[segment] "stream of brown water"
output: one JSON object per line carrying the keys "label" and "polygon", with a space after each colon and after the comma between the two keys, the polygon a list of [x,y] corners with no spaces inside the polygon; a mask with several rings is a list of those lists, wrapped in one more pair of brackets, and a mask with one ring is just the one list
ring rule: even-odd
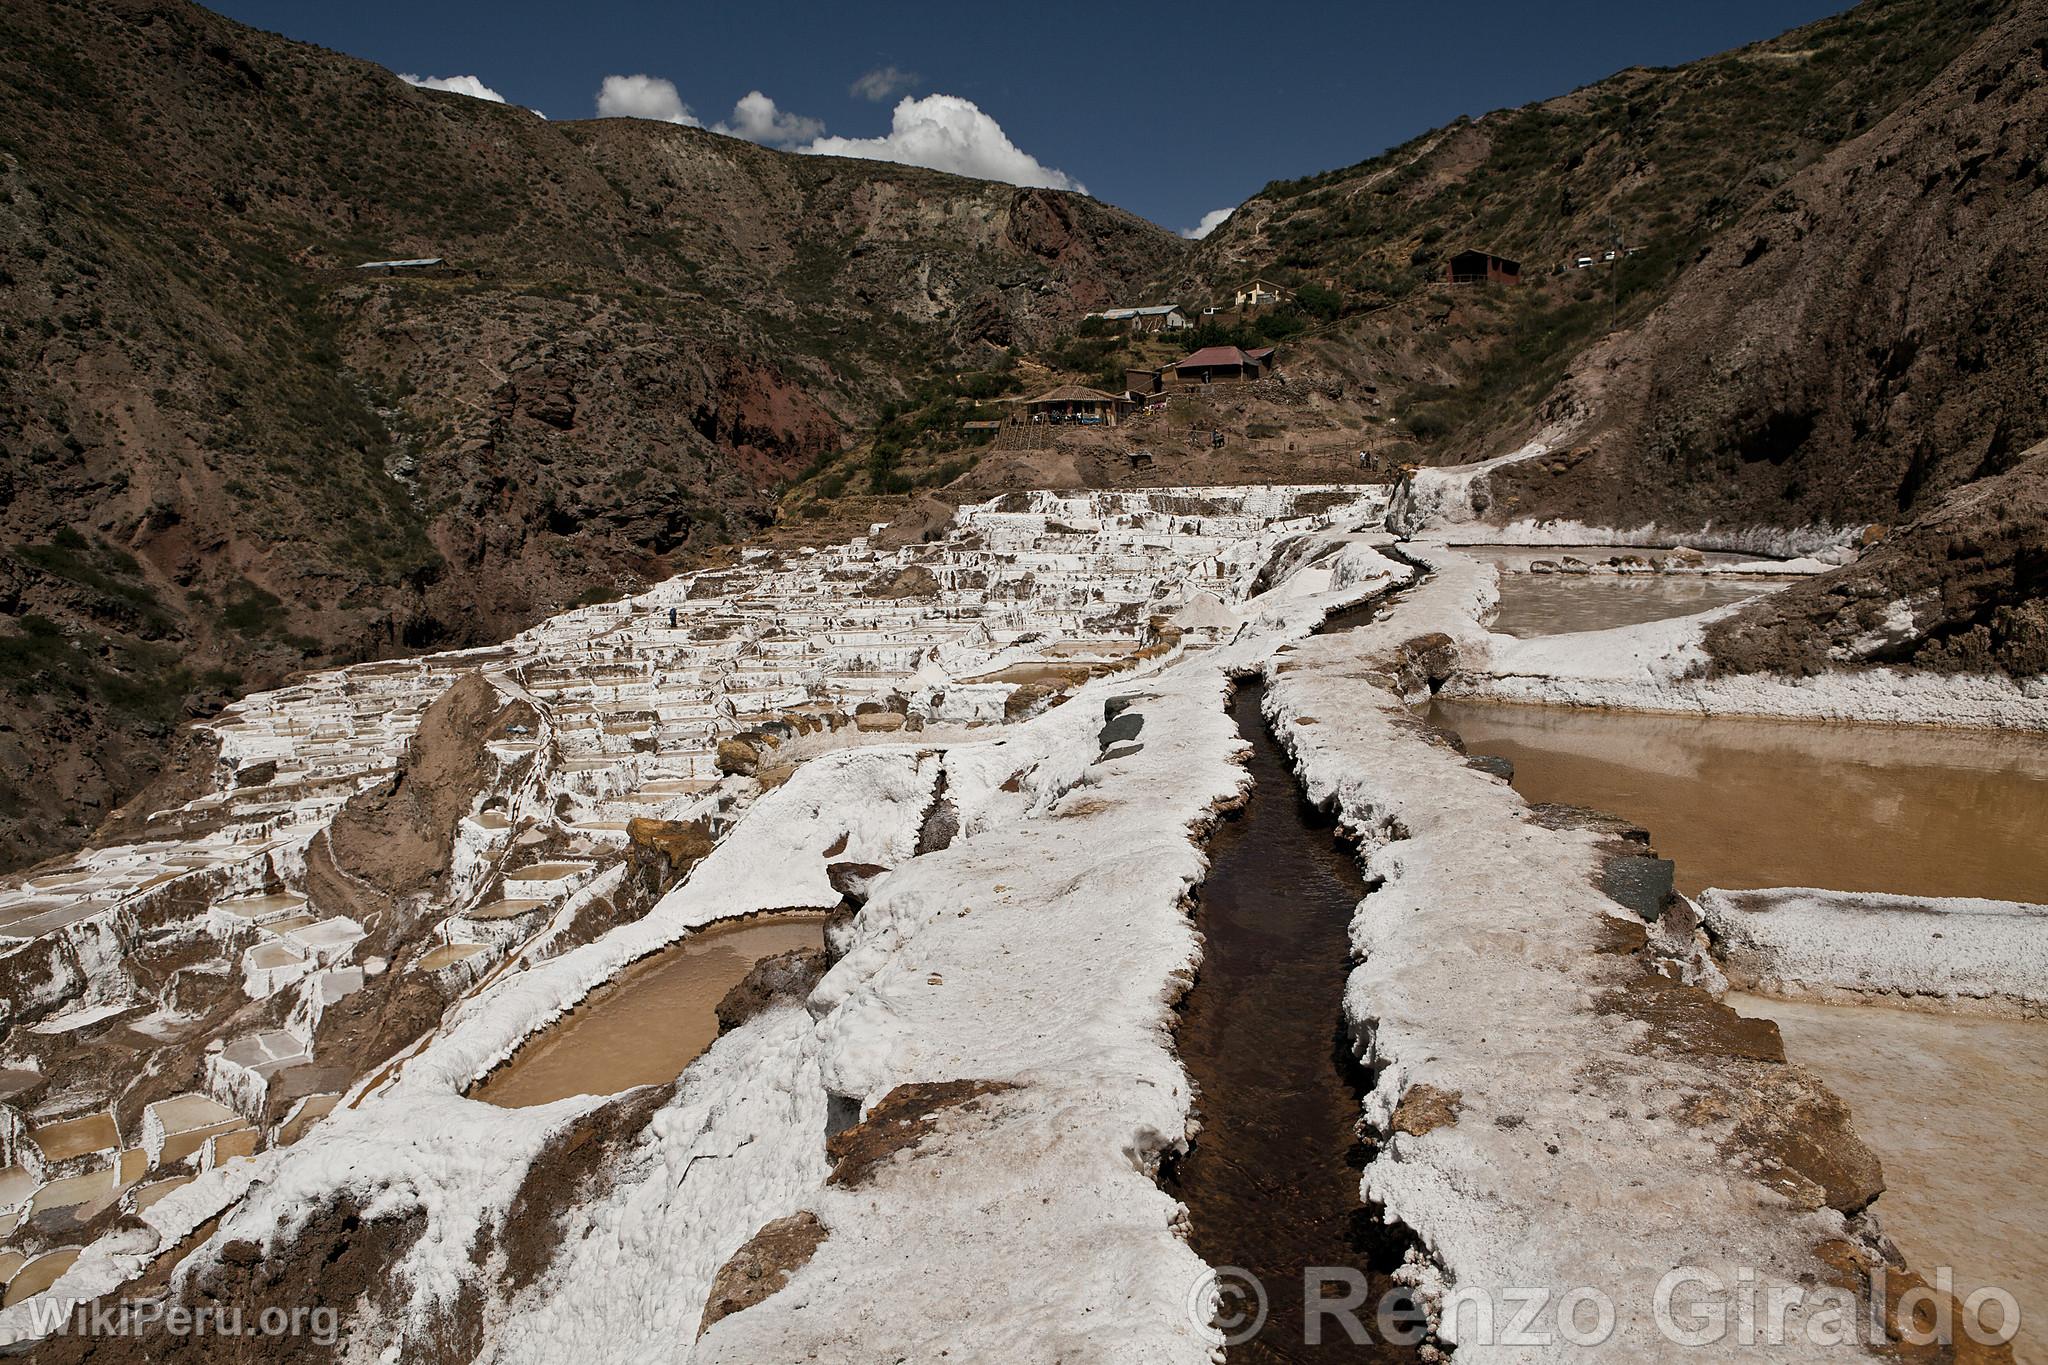
{"label": "stream of brown water", "polygon": [[[1202,1129],[1189,1154],[1166,1176],[1166,1185],[1191,1211],[1191,1245],[1211,1266],[1239,1268],[1257,1277],[1267,1293],[1270,1315],[1257,1337],[1231,1348],[1231,1361],[1413,1360],[1413,1349],[1351,1346],[1335,1317],[1320,1318],[1322,1345],[1305,1345],[1304,1271],[1317,1266],[1370,1271],[1370,1306],[1389,1288],[1383,1273],[1400,1256],[1362,1206],[1359,1185],[1365,1153],[1354,1135],[1364,1078],[1351,1058],[1340,1009],[1348,968],[1348,923],[1365,888],[1352,855],[1335,840],[1333,824],[1305,806],[1291,770],[1260,718],[1261,685],[1241,689],[1233,706],[1240,733],[1254,746],[1247,766],[1256,785],[1248,806],[1216,831],[1195,920],[1204,940],[1202,965],[1175,1036],[1178,1050],[1195,1086]],[[1326,1297],[1340,1298],[1347,1287],[1333,1281]],[[1371,1328],[1371,1306],[1358,1315]]]}

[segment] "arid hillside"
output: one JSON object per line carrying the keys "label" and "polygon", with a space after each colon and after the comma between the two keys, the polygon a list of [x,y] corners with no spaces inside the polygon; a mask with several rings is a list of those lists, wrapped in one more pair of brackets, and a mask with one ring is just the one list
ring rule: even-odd
{"label": "arid hillside", "polygon": [[1589,428],[1600,449],[1565,476],[1496,480],[1523,513],[1563,511],[1620,521],[1653,509],[1667,521],[1740,520],[1769,524],[1894,522],[1968,481],[2007,471],[2048,429],[2048,164],[2048,4],[2017,5],[1924,88],[1886,118],[1751,205],[1689,267],[1666,303],[1628,333],[1590,351],[1574,366],[1570,383],[1596,418]]}
{"label": "arid hillside", "polygon": [[[1357,165],[1270,185],[1239,208],[1186,262],[1178,283],[1211,296],[1257,273],[1293,288],[1315,285],[1334,294],[1335,320],[1319,323],[1294,346],[1358,385],[1372,383],[1417,462],[1454,463],[1512,448],[1539,424],[1538,411],[1585,348],[1648,317],[1746,213],[1777,198],[1803,172],[1910,103],[1995,22],[2012,31],[2015,7],[1999,0],[1871,0],[1775,38],[1674,68],[1632,68],[1554,99],[1458,120]],[[1520,263],[1520,286],[1451,286],[1444,283],[1448,259],[1466,249],[1496,253]]]}
{"label": "arid hillside", "polygon": [[[1318,364],[1380,394],[1413,461],[1454,464],[1515,449],[1542,427],[1573,430],[1569,450],[1491,473],[1480,500],[1491,521],[1559,518],[1622,528],[1868,528],[1892,537],[1859,568],[1759,604],[1715,640],[1729,669],[1809,668],[1850,657],[1944,669],[2039,671],[2048,640],[2040,609],[2046,466],[2023,458],[2048,429],[2048,11],[2040,0],[1969,4],[1871,0],[1824,21],[1680,69],[1626,72],[1554,101],[1451,125],[1361,166],[1267,188],[1202,245],[1187,268],[1212,284],[1258,270],[1339,292],[1344,315],[1297,344],[1298,364]],[[1520,286],[1442,284],[1445,257],[1470,247],[1520,259]],[[1914,622],[1883,626],[1888,604],[1911,600]]]}
{"label": "arid hillside", "polygon": [[[179,719],[313,663],[500,637],[553,608],[664,572],[681,555],[741,534],[766,516],[777,484],[838,448],[911,378],[982,361],[1014,342],[1033,342],[1184,250],[1171,234],[1088,199],[870,162],[792,156],[698,130],[637,121],[550,123],[524,110],[411,87],[377,66],[242,27],[180,0],[52,0],[0,12],[0,614],[0,867],[37,856],[95,822],[151,772]],[[440,257],[428,270],[360,271],[363,261]]]}

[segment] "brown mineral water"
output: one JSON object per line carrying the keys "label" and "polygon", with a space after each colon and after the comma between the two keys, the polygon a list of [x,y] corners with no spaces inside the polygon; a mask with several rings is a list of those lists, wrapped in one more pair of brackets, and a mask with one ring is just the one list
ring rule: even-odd
{"label": "brown mineral water", "polygon": [[[1321,1345],[1306,1345],[1304,1273],[1314,1266],[1370,1271],[1370,1293],[1360,1319],[1373,1331],[1373,1307],[1390,1287],[1383,1274],[1400,1256],[1362,1205],[1360,1182],[1364,1154],[1355,1135],[1363,1079],[1350,1054],[1340,1006],[1349,967],[1348,924],[1365,890],[1353,856],[1335,840],[1332,823],[1305,806],[1291,770],[1260,717],[1261,685],[1241,690],[1234,706],[1241,735],[1254,746],[1247,766],[1257,785],[1246,809],[1216,831],[1195,918],[1204,941],[1201,968],[1174,1036],[1196,1091],[1201,1130],[1189,1154],[1165,1177],[1166,1188],[1189,1207],[1192,1248],[1213,1267],[1237,1267],[1256,1276],[1267,1292],[1270,1315],[1256,1338],[1230,1348],[1232,1361],[1413,1360],[1414,1348],[1353,1346],[1335,1317],[1320,1318]],[[1340,1281],[1325,1291],[1334,1300],[1348,1291]]]}
{"label": "brown mineral water", "polygon": [[1969,896],[2035,902],[2048,900],[2048,736],[1733,718],[1676,717],[1551,707],[1438,701],[1430,707],[1429,720],[1459,731],[1471,753],[1503,755],[1515,763],[1514,787],[1529,801],[1591,805],[1647,827],[1658,854],[1675,860],[1681,891],[1793,886],[1928,896]]}
{"label": "brown mineral water", "polygon": [[672,1081],[718,1037],[716,1006],[758,961],[790,950],[823,946],[823,921],[819,916],[778,916],[707,927],[628,969],[620,979],[604,987],[545,1032],[528,1041],[512,1059],[470,1092],[472,1097],[503,1107],[529,1107],[580,1094],[610,1094],[640,1085]]}

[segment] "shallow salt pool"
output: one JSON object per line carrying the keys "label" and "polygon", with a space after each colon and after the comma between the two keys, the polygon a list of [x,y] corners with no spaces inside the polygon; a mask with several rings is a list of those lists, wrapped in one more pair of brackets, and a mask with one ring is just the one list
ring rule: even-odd
{"label": "shallow salt pool", "polygon": [[1499,604],[1488,626],[1496,633],[1525,638],[1607,629],[1695,614],[1744,600],[1783,585],[1781,580],[1719,578],[1696,575],[1650,575],[1604,576],[1503,573],[1499,581]]}
{"label": "shallow salt pool", "polygon": [[1791,1002],[1731,993],[1726,1001],[1743,1014],[1776,1020],[1791,1059],[1814,1070],[1852,1107],[1854,1127],[1882,1160],[1887,1187],[1876,1206],[1881,1222],[1915,1270],[1931,1278],[1936,1267],[1951,1266],[1958,1300],[1987,1283],[2011,1291],[2021,1307],[2021,1334],[2013,1345],[2019,1362],[2048,1362],[2048,1181],[2043,1181],[2034,1143],[2043,1115],[2048,1115],[2048,1022],[1903,1012],[1867,1006]]}
{"label": "shallow salt pool", "polygon": [[716,1006],[762,959],[796,949],[822,947],[824,922],[820,916],[778,916],[710,926],[632,967],[546,1031],[527,1042],[511,1060],[470,1091],[471,1097],[506,1108],[530,1107],[581,1094],[611,1094],[637,1086],[671,1081],[718,1037]]}
{"label": "shallow salt pool", "polygon": [[1428,709],[1431,722],[1458,730],[1471,753],[1503,755],[1515,763],[1514,786],[1528,801],[1591,805],[1647,827],[1659,855],[1675,860],[1680,891],[1796,886],[1930,896],[1971,896],[2039,903],[2048,896],[2048,736],[2022,734],[1644,714],[1438,700]]}

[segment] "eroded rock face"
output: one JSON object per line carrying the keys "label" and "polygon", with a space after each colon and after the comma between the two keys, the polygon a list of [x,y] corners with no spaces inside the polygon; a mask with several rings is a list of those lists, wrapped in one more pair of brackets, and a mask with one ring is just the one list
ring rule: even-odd
{"label": "eroded rock face", "polygon": [[737,737],[720,741],[716,753],[716,765],[721,774],[751,776],[758,770],[761,756],[758,748],[747,740]]}
{"label": "eroded rock face", "polygon": [[629,843],[637,850],[645,850],[661,859],[665,864],[666,881],[670,883],[678,879],[712,850],[714,837],[704,820],[670,821],[636,817],[628,822],[627,832]]}
{"label": "eroded rock face", "polygon": [[1915,98],[1758,199],[1687,268],[1668,301],[1639,326],[1581,357],[1573,382],[1598,403],[1598,451],[1559,477],[1537,462],[1502,470],[1492,480],[1496,516],[1573,516],[1610,525],[1769,526],[1891,524],[1971,481],[2014,468],[2020,453],[2048,433],[2048,282],[2048,211],[2037,148],[2048,143],[2048,71],[2039,58],[2040,6],[2011,5]]}
{"label": "eroded rock face", "polygon": [[[37,1343],[36,1358],[60,1365],[141,1365],[145,1362],[210,1362],[228,1360],[247,1365],[341,1359],[343,1343],[366,1344],[353,1335],[366,1305],[389,1312],[402,1307],[406,1289],[388,1273],[425,1232],[428,1219],[421,1209],[399,1217],[373,1218],[363,1202],[345,1193],[310,1213],[290,1240],[269,1248],[248,1240],[228,1240],[172,1293],[172,1301],[194,1310],[230,1315],[253,1327],[268,1308],[298,1314],[310,1330],[226,1337],[213,1333],[169,1333],[158,1320],[129,1335],[62,1334]],[[466,1359],[481,1347],[480,1322],[472,1316],[446,1320],[438,1359]]]}
{"label": "eroded rock face", "polygon": [[1810,674],[1855,663],[1901,665],[1941,672],[2004,671],[2020,678],[2048,673],[2048,442],[2041,443],[2017,468],[1961,489],[1866,549],[1857,563],[1762,596],[1708,629],[1704,642],[1717,672]]}
{"label": "eroded rock face", "polygon": [[515,725],[533,726],[537,719],[525,703],[503,697],[480,673],[464,675],[429,707],[396,772],[385,782],[352,798],[307,852],[307,891],[313,904],[329,914],[346,914],[374,932],[403,899],[418,894],[446,874],[459,820],[469,812],[497,769],[484,743]]}
{"label": "eroded rock face", "polygon": [[818,984],[828,966],[827,955],[824,949],[797,949],[758,961],[743,980],[726,994],[715,1009],[721,1033],[729,1032],[775,1004],[798,1002]]}

